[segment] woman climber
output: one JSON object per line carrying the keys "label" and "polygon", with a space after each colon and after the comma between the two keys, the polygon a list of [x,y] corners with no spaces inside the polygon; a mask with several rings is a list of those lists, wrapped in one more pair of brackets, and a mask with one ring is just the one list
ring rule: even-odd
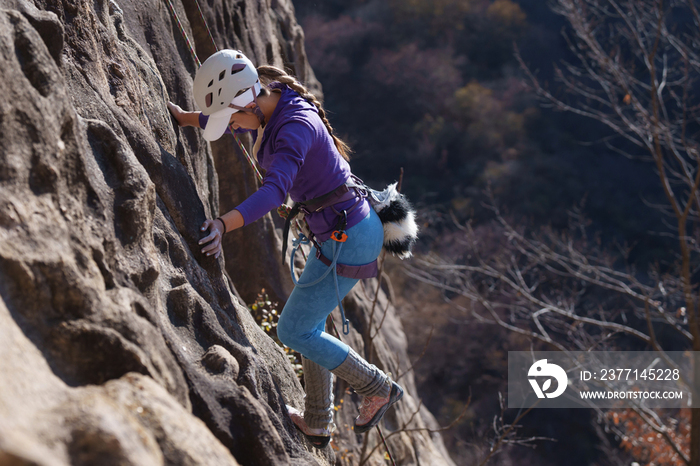
{"label": "woman climber", "polygon": [[[240,51],[222,50],[209,57],[198,70],[194,82],[194,98],[202,112],[187,112],[171,102],[169,107],[180,126],[203,127],[206,140],[216,140],[231,128],[237,132],[258,130],[252,154],[266,171],[261,188],[232,210],[216,219],[205,221],[201,229],[209,232],[201,241],[203,253],[220,257],[222,237],[225,233],[251,223],[283,203],[288,193],[303,212],[316,245],[281,314],[277,328],[278,338],[286,345],[302,354],[306,392],[304,413],[287,406],[293,422],[316,448],[323,448],[328,444],[334,425],[332,374],[344,380],[363,398],[355,424],[355,432],[362,433],[377,425],[388,408],[403,397],[403,389],[378,368],[366,361],[343,342],[325,332],[325,320],[339,302],[360,279],[376,275],[376,260],[382,248],[384,237],[382,223],[366,199],[367,193],[352,175],[348,161],[349,147],[335,136],[321,105],[314,96],[290,75],[272,66],[255,67]],[[330,265],[337,266],[337,273],[327,274]]]}

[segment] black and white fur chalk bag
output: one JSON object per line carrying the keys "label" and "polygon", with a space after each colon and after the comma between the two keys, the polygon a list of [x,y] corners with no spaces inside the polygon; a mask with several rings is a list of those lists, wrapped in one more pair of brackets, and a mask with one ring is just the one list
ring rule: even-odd
{"label": "black and white fur chalk bag", "polygon": [[412,248],[416,242],[418,233],[418,227],[415,220],[416,213],[407,198],[396,189],[398,183],[393,183],[382,191],[377,191],[365,186],[368,192],[368,200],[382,222],[384,230],[384,249],[403,260],[412,257]]}

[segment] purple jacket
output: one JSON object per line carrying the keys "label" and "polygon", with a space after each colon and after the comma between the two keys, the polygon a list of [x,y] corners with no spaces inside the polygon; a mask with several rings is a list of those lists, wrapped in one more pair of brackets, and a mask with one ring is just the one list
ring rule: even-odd
{"label": "purple jacket", "polygon": [[[294,202],[310,200],[330,192],[345,182],[351,174],[350,166],[341,156],[321,119],[315,106],[304,99],[286,85],[275,82],[268,87],[281,90],[281,97],[266,127],[258,154],[258,161],[266,171],[261,188],[235,208],[242,214],[246,225],[258,219],[284,202],[287,192]],[[338,218],[329,207],[322,212],[309,214],[306,218],[311,230],[320,242],[326,241],[337,224]],[[348,214],[348,229],[361,221],[369,212],[370,206],[364,199],[362,204]],[[356,200],[351,200],[334,206],[339,211],[352,208]],[[208,119],[200,115],[200,126],[204,128]]]}

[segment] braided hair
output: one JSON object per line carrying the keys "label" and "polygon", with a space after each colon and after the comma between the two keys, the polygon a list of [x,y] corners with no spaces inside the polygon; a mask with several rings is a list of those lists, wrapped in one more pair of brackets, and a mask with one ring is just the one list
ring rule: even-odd
{"label": "braided hair", "polygon": [[321,119],[333,140],[337,150],[346,161],[349,161],[350,147],[333,133],[334,131],[327,118],[324,110],[321,104],[315,96],[292,76],[288,74],[283,70],[273,66],[267,65],[262,65],[257,68],[258,74],[262,83],[266,85],[273,81],[276,81],[287,85],[296,92],[303,98],[317,107],[319,115]]}

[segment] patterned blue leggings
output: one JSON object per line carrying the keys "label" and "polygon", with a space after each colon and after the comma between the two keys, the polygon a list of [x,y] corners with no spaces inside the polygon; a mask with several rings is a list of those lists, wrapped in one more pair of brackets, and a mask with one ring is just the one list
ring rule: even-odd
{"label": "patterned blue leggings", "polygon": [[[338,304],[334,278],[331,272],[319,284],[306,288],[295,287],[290,296],[281,314],[277,328],[277,335],[281,342],[313,361],[329,370],[336,369],[346,358],[350,349],[347,345],[324,331],[326,319]],[[370,213],[359,223],[346,231],[348,238],[341,248],[338,263],[350,265],[364,265],[376,259],[381,251],[383,240],[383,227],[375,211],[370,208]],[[329,268],[315,257],[315,247],[309,255],[309,259],[299,280],[300,284],[309,283],[319,278]],[[338,290],[342,299],[359,280],[338,276]],[[321,244],[321,250],[324,256],[332,260],[334,241],[330,239]]]}

